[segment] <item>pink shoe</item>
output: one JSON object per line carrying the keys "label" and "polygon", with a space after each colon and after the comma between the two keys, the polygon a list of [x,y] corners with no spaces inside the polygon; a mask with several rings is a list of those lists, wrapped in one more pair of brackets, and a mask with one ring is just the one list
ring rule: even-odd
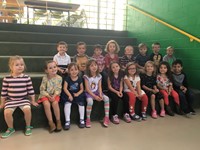
{"label": "pink shoe", "polygon": [[128,123],[132,122],[131,121],[130,115],[127,113],[125,113],[124,116],[124,121]]}
{"label": "pink shoe", "polygon": [[151,116],[152,114],[152,118],[157,119],[158,116],[157,115],[156,109],[154,112],[153,110]]}
{"label": "pink shoe", "polygon": [[109,123],[109,117],[104,117],[103,125],[106,127],[108,127]]}
{"label": "pink shoe", "polygon": [[89,118],[87,118],[86,121],[86,128],[91,128],[91,122]]}
{"label": "pink shoe", "polygon": [[112,120],[113,123],[115,124],[119,124],[120,120],[119,122],[118,115],[113,115]]}
{"label": "pink shoe", "polygon": [[161,110],[160,115],[162,117],[166,116],[165,115],[165,110]]}

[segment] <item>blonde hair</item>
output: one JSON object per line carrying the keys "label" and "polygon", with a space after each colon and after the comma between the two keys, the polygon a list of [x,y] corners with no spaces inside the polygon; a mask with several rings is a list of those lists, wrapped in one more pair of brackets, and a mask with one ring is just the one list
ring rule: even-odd
{"label": "blonde hair", "polygon": [[24,61],[22,57],[18,55],[14,55],[16,56],[11,56],[9,59],[9,63],[8,64],[10,72],[11,73],[13,73],[13,69],[12,68],[16,60],[22,60],[22,61],[24,65],[24,71],[26,68],[26,66]]}
{"label": "blonde hair", "polygon": [[166,50],[170,49],[174,50],[174,47],[170,46],[169,45],[166,49]]}
{"label": "blonde hair", "polygon": [[115,40],[112,40],[108,41],[105,48],[105,52],[109,52],[109,44],[111,44],[111,43],[115,44],[116,48],[115,53],[118,53],[120,50],[120,48],[118,44]]}
{"label": "blonde hair", "polygon": [[147,73],[146,69],[147,71],[147,65],[150,64],[154,67],[154,70],[152,74],[155,76],[156,74],[156,67],[153,61],[147,61],[144,66],[144,70],[146,74]]}
{"label": "blonde hair", "polygon": [[140,48],[146,47],[147,49],[147,45],[144,43],[140,43],[138,46],[139,49],[142,49]]}

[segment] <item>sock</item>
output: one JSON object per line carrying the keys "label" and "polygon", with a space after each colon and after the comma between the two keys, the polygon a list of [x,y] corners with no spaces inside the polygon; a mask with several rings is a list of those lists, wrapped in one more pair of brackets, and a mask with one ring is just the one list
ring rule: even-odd
{"label": "sock", "polygon": [[64,107],[65,119],[66,123],[68,121],[70,121],[71,107],[72,104],[68,102],[66,103],[65,103]]}
{"label": "sock", "polygon": [[110,105],[109,102],[109,98],[108,97],[104,95],[103,97],[104,103],[105,117],[109,117],[109,109]]}
{"label": "sock", "polygon": [[85,110],[84,106],[82,106],[78,105],[79,108],[80,120],[84,120],[84,116]]}

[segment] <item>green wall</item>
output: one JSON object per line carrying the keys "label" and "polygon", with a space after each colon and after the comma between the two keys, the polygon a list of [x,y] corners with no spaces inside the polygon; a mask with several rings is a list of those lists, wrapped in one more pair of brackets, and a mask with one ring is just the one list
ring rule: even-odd
{"label": "green wall", "polygon": [[[127,27],[130,37],[135,37],[138,39],[138,43],[143,42],[148,45],[148,52],[151,53],[151,44],[157,41],[161,43],[161,52],[164,56],[165,50],[167,46],[171,45],[175,47],[175,56],[183,60],[184,66],[184,70],[187,74],[189,79],[189,84],[194,88],[200,89],[200,43],[196,42],[197,41],[190,42],[187,37],[169,28],[157,22],[155,22],[151,19],[136,11],[130,8],[128,10],[127,21],[128,19]],[[200,38],[200,0],[190,0],[192,1],[186,0],[129,0],[129,4],[149,13],[154,16],[164,21],[185,31],[199,38]]]}

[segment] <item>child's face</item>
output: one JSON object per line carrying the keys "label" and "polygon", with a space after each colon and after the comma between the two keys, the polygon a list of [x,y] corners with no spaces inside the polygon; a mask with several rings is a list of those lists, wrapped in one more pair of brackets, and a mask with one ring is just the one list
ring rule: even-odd
{"label": "child's face", "polygon": [[139,50],[140,54],[144,56],[146,55],[147,49],[146,47],[141,47]]}
{"label": "child's face", "polygon": [[155,54],[159,53],[160,49],[160,45],[154,45],[152,48],[154,53],[157,53]]}
{"label": "child's face", "polygon": [[136,71],[136,65],[132,65],[127,68],[128,70],[128,74],[131,75],[135,75]]}
{"label": "child's face", "polygon": [[176,64],[172,66],[173,72],[176,74],[178,74],[182,72],[183,67],[179,64]]}
{"label": "child's face", "polygon": [[111,67],[111,69],[114,74],[118,74],[119,70],[120,70],[120,66],[116,63],[113,63]]}
{"label": "child's face", "polygon": [[110,43],[108,47],[108,52],[111,53],[115,53],[116,49],[116,47],[115,43]]}
{"label": "child's face", "polygon": [[100,48],[96,48],[95,47],[94,54],[98,56],[102,54],[102,49]]}
{"label": "child's face", "polygon": [[78,68],[74,66],[72,66],[69,71],[70,76],[73,77],[77,77],[79,72]]}
{"label": "child's face", "polygon": [[57,74],[57,70],[58,70],[57,66],[55,62],[52,62],[47,64],[47,69],[45,70],[47,74],[51,76],[52,75],[56,75]]}
{"label": "child's face", "polygon": [[21,59],[17,59],[19,60],[15,60],[12,67],[11,68],[11,69],[14,74],[18,74],[18,75],[24,72],[25,65],[23,60]]}
{"label": "child's face", "polygon": [[91,72],[92,73],[96,73],[98,68],[97,64],[94,62],[92,62],[90,66],[89,67],[89,68]]}
{"label": "child's face", "polygon": [[81,55],[85,54],[86,50],[86,49],[85,45],[80,45],[77,47],[77,51],[79,55]]}
{"label": "child's face", "polygon": [[125,50],[124,54],[127,55],[133,55],[134,54],[133,49],[132,47],[126,47]]}
{"label": "child's face", "polygon": [[167,72],[167,66],[165,65],[161,65],[159,69],[160,73],[162,74],[166,74]]}
{"label": "child's face", "polygon": [[60,55],[65,55],[63,54],[67,51],[67,47],[64,45],[58,45],[57,49]]}
{"label": "child's face", "polygon": [[150,63],[148,63],[145,67],[147,73],[153,73],[154,69],[154,66]]}
{"label": "child's face", "polygon": [[166,51],[167,55],[172,56],[174,52],[175,51],[171,48],[168,48]]}

